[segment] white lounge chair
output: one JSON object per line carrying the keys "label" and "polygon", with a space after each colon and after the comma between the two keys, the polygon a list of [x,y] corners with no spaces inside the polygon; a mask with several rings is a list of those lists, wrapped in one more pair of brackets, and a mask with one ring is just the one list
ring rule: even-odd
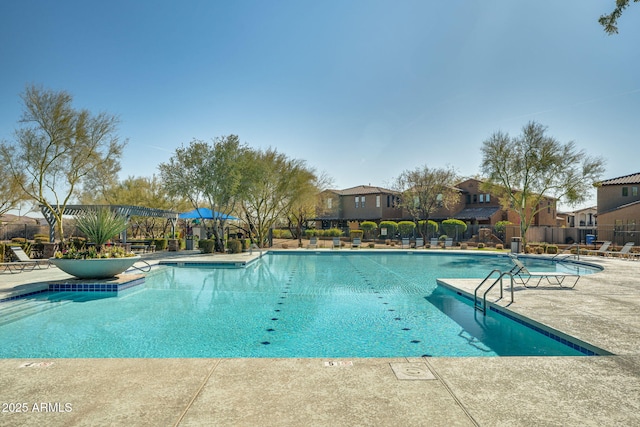
{"label": "white lounge chair", "polygon": [[416,238],[416,242],[415,245],[416,249],[424,247],[424,239],[420,237],[421,238]]}
{"label": "white lounge chair", "polygon": [[39,268],[43,268],[44,265],[48,269],[51,265],[49,260],[39,259],[31,259],[24,251],[21,247],[17,246],[10,246],[10,248],[18,260],[18,262],[25,264],[25,268],[27,265],[31,266],[31,269]]}
{"label": "white lounge chair", "polygon": [[316,236],[312,236],[311,238],[310,236],[310,242],[308,246],[306,247],[309,249],[313,248],[317,248],[317,238]]}
{"label": "white lounge chair", "polygon": [[[513,269],[509,272],[514,276],[514,281],[518,282],[528,288],[533,288],[538,287],[541,281],[545,279],[551,284],[556,284],[563,288],[574,288],[578,281],[580,276],[576,274],[561,272],[531,272],[526,267],[515,255],[509,254],[510,258],[515,265]],[[564,286],[564,281],[568,278],[576,278],[572,285],[568,286]],[[529,282],[533,279],[536,283],[529,286]]]}
{"label": "white lounge chair", "polygon": [[446,238],[445,241],[445,248],[447,248],[452,247],[453,239],[451,238]]}
{"label": "white lounge chair", "polygon": [[402,238],[402,248],[409,247],[410,247],[410,239],[408,238]]}
{"label": "white lounge chair", "polygon": [[435,248],[439,247],[439,243],[437,238],[431,238],[430,241],[430,246],[431,248]]}
{"label": "white lounge chair", "polygon": [[605,256],[611,256],[628,257],[632,256],[630,251],[634,245],[634,242],[627,242],[621,249],[620,251],[607,251],[603,252],[604,257]]}
{"label": "white lounge chair", "polygon": [[612,242],[610,241],[606,241],[602,243],[602,244],[597,250],[589,251],[586,253],[589,255],[604,255],[607,251]]}

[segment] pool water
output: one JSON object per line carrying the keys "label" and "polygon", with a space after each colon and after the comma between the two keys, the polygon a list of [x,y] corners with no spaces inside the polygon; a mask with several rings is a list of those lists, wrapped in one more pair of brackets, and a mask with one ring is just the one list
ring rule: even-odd
{"label": "pool water", "polygon": [[[171,358],[176,357],[259,357],[280,358],[303,357],[361,357],[579,355],[583,354],[528,327],[491,312],[484,316],[472,307],[472,302],[436,285],[436,278],[482,278],[494,268],[505,270],[511,267],[507,257],[481,256],[363,253],[357,254],[307,253],[298,255],[270,254],[243,268],[188,268],[162,267],[149,273],[145,283],[118,294],[50,292],[0,304],[0,358],[51,357],[72,358],[99,357]],[[549,263],[528,262],[528,268],[549,270]]]}

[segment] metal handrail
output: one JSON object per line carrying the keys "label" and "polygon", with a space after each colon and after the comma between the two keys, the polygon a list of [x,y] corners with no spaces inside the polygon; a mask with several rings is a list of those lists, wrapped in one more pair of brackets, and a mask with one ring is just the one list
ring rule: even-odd
{"label": "metal handrail", "polygon": [[140,259],[142,260],[135,261],[137,262],[135,263],[142,262],[147,265],[146,266],[147,269],[146,270],[142,269],[146,267],[137,267],[135,264],[130,267],[130,268],[134,269],[133,268],[138,270],[144,273],[146,273],[150,271],[152,267],[147,261]]}
{"label": "metal handrail", "polygon": [[[515,302],[514,301],[514,280],[512,271],[503,272],[497,269],[493,269],[485,278],[476,288],[474,292],[474,308],[478,310],[482,310],[483,314],[486,315],[486,297],[489,291],[499,282],[500,284],[500,299],[504,298],[503,297],[503,290],[502,281],[503,277],[508,275],[510,278],[510,283],[511,303]],[[495,280],[483,294],[482,303],[481,307],[478,303],[478,292],[487,280],[496,272],[500,273],[499,277]]]}
{"label": "metal handrail", "polygon": [[263,254],[262,255],[262,250],[257,244],[253,243],[250,246],[250,255],[254,254],[253,253],[253,249],[257,249],[259,251],[260,255],[259,257],[261,258]]}
{"label": "metal handrail", "polygon": [[[555,260],[558,256],[567,254],[562,253],[565,252],[572,249],[573,247],[577,247],[576,258],[578,260],[579,260],[580,252],[580,243],[576,243],[572,244],[568,247],[563,250],[563,251],[556,254],[551,258],[551,260]],[[556,262],[561,262],[565,260],[574,256],[574,254],[569,254],[565,257],[557,260]]]}

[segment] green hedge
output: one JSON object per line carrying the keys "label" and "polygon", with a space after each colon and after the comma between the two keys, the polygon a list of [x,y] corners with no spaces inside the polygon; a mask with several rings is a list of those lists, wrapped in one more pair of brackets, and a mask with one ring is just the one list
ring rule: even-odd
{"label": "green hedge", "polygon": [[398,229],[398,223],[394,221],[381,221],[379,225],[379,229],[386,228],[387,230],[387,235],[385,236],[380,235],[381,238],[389,239],[390,238],[394,238],[396,233]]}
{"label": "green hedge", "polygon": [[214,252],[215,244],[215,240],[211,239],[202,239],[200,240],[199,241],[199,247],[202,253],[212,253]]}
{"label": "green hedge", "polygon": [[168,243],[167,239],[153,239],[152,241],[155,246],[157,251],[162,250],[166,250],[168,245]]}
{"label": "green hedge", "polygon": [[230,253],[241,253],[243,245],[242,241],[236,239],[232,239],[227,242],[227,247]]}
{"label": "green hedge", "polygon": [[404,237],[408,237],[412,235],[414,230],[416,226],[414,222],[410,221],[400,221],[398,224],[398,230],[401,236]]}

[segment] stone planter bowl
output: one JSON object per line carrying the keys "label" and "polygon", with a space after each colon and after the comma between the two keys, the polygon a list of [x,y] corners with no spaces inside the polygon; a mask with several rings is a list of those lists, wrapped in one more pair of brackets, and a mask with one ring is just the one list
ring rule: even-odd
{"label": "stone planter bowl", "polygon": [[50,258],[50,262],[61,270],[71,275],[81,279],[99,279],[110,278],[124,272],[140,259],[140,256],[132,256],[134,257],[116,258],[77,259],[72,259]]}

